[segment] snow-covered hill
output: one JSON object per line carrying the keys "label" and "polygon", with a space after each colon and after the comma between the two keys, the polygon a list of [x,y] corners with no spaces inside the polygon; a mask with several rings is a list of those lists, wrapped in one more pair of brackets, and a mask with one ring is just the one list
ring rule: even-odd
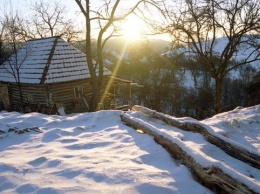
{"label": "snow-covered hill", "polygon": [[[252,60],[253,58],[257,56],[259,51],[254,52],[253,53],[254,49],[248,45],[240,45],[237,50],[234,54],[231,59],[237,61],[242,61],[246,59],[249,56],[248,61]],[[184,56],[188,57],[192,57],[195,55],[194,50],[196,50],[191,48],[193,47],[180,47],[182,48],[170,50],[162,54],[161,56],[168,58],[176,57],[177,55],[184,54]],[[228,44],[228,39],[225,37],[219,37],[221,38],[217,38],[214,44],[213,51],[215,56],[220,58],[223,51]],[[195,86],[194,79],[194,75],[193,77],[192,72],[190,69],[186,69],[183,76],[184,78],[184,86],[193,88]],[[233,80],[233,79],[237,79],[241,77],[241,75],[238,68],[232,70],[226,75]],[[254,61],[248,64],[241,66],[243,67],[247,66],[247,67],[251,66],[256,71],[254,72],[260,71],[260,59],[258,55],[259,60]],[[206,42],[202,43],[202,50],[206,50],[205,51],[209,50],[209,46],[211,41]],[[204,78],[200,75],[196,78],[198,82],[202,82]],[[211,79],[211,85],[214,85],[214,81],[215,80]],[[252,73],[251,78],[254,76]]]}
{"label": "snow-covered hill", "polygon": [[[165,149],[156,143],[150,135],[140,133],[121,122],[120,115],[124,113],[120,111],[103,111],[92,113],[75,114],[64,116],[52,116],[36,113],[22,114],[15,112],[9,112],[1,111],[0,117],[0,193],[145,193],[213,193],[209,189],[196,182],[188,168],[170,156]],[[260,192],[260,170],[239,161],[233,165],[228,162],[236,161],[214,146],[208,147],[204,139],[198,134],[173,129],[164,123],[145,116],[141,116],[139,112],[129,111],[125,113],[136,117],[149,124],[157,127],[163,134],[180,141],[183,145],[192,147],[190,154],[195,155],[200,160],[205,160],[200,153],[216,153],[215,157],[225,157],[222,162],[207,158],[223,168],[228,169],[228,173],[244,180],[246,184],[256,192]],[[260,105],[236,110],[217,115],[201,122],[216,132],[258,153],[260,149]],[[181,121],[199,121],[189,118],[177,118]],[[236,172],[240,172],[239,177]]]}
{"label": "snow-covered hill", "polygon": [[[257,56],[259,55],[258,51],[254,52],[255,48],[251,47],[250,45],[242,44],[238,46],[237,50],[232,57],[232,60],[242,61],[248,58],[248,62],[249,61],[253,59]],[[221,37],[216,39],[213,48],[213,54],[216,56],[221,57],[221,55],[223,52],[223,51],[227,46],[229,42],[228,41],[227,37]],[[194,55],[194,50],[196,49],[191,49],[194,47],[183,47],[181,48],[167,51],[161,55],[167,57],[172,57],[176,55],[176,54],[180,54],[183,53],[188,56],[191,55],[191,56]],[[202,45],[202,49],[205,53],[206,52],[210,49],[209,46],[211,45],[211,41],[210,40],[206,42],[203,42]],[[259,70],[260,70],[260,60],[256,60],[258,61],[251,62],[250,65],[255,68]]]}

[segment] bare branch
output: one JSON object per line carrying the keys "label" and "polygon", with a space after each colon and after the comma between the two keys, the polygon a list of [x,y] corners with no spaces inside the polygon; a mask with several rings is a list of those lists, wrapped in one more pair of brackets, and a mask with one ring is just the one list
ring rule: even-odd
{"label": "bare branch", "polygon": [[[187,48],[197,62],[202,65],[215,80],[216,84],[216,93],[218,112],[220,111],[221,89],[224,78],[228,72],[242,65],[260,60],[259,37],[255,36],[248,38],[248,35],[260,33],[260,2],[256,0],[198,0],[194,1],[186,0],[173,0],[172,2],[175,6],[170,7],[168,2],[163,4],[161,12],[167,19],[168,25],[163,26],[159,29],[172,35],[175,41],[181,42],[186,44]],[[239,60],[239,62],[233,63],[234,59],[238,52],[246,51],[246,55],[243,60]],[[225,35],[225,42],[221,44],[222,49],[215,49],[220,46],[219,44],[219,37]],[[249,44],[254,40],[256,44]],[[244,45],[250,45],[250,49]]]}
{"label": "bare branch", "polygon": [[40,36],[41,38],[46,37],[61,36],[61,35],[66,39],[70,41],[77,38],[81,31],[77,30],[76,29],[71,19],[65,19],[65,17],[67,10],[65,6],[60,3],[55,2],[53,3],[46,3],[42,1],[39,2],[36,2],[30,7],[33,12],[34,13],[32,19],[33,17],[32,25],[34,29],[32,33],[35,36]]}

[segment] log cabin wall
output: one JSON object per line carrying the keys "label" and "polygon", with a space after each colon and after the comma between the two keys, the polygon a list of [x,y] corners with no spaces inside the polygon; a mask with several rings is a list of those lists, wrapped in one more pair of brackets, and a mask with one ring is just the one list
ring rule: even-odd
{"label": "log cabin wall", "polygon": [[[23,97],[23,102],[26,104],[30,104],[47,105],[48,99],[47,100],[48,94],[48,93],[46,85],[36,84],[21,84],[22,95]],[[19,106],[20,104],[20,97],[19,88],[17,83],[9,83],[9,87],[10,99],[12,106]]]}
{"label": "log cabin wall", "polygon": [[[1,83],[0,85],[0,103],[3,103],[3,99],[2,88]],[[0,108],[0,110],[1,110],[1,109]]]}
{"label": "log cabin wall", "polygon": [[9,85],[5,83],[0,83],[0,111],[3,110],[9,110],[10,108],[10,100],[9,95],[10,97],[9,92]]}
{"label": "log cabin wall", "polygon": [[0,83],[0,101],[2,104],[4,100],[3,96],[4,84]]}
{"label": "log cabin wall", "polygon": [[[84,97],[89,107],[91,99],[92,91],[90,83],[90,79],[85,79],[81,80],[52,84],[21,84],[22,93],[23,97],[24,104],[28,104],[31,106],[36,104],[41,107],[50,107],[54,104],[60,106],[64,106],[66,113],[79,112],[85,112],[89,110],[83,98]],[[19,89],[17,83],[10,83],[10,100],[13,107],[15,109],[20,106],[20,98]],[[82,89],[82,93],[75,95],[75,89]],[[37,111],[41,112],[40,108]],[[0,97],[2,96],[0,93]]]}
{"label": "log cabin wall", "polygon": [[[84,80],[79,80],[67,82],[52,84],[49,85],[50,99],[51,103],[56,104],[59,108],[59,106],[63,106],[65,108],[65,112],[67,113],[78,112],[84,112],[88,111],[88,107],[90,104],[92,94],[92,90],[90,82],[90,79],[82,79]],[[83,98],[85,98],[87,105],[86,104]]]}
{"label": "log cabin wall", "polygon": [[[84,79],[72,81],[50,84],[29,84],[21,83],[21,87],[23,98],[23,102],[27,112],[38,112],[50,114],[54,104],[58,108],[62,106],[65,110],[65,113],[73,113],[88,112],[91,101],[92,93],[92,88],[90,82],[90,78],[87,79]],[[14,110],[19,111],[21,110],[19,89],[17,83],[0,83],[0,102],[3,102],[3,88],[8,89],[8,99],[11,106],[8,110]],[[112,85],[114,84],[118,85],[123,84],[130,84],[123,80],[112,78]],[[109,79],[106,75],[104,78],[104,89]],[[53,109],[52,115],[56,113]],[[7,110],[5,105],[4,107],[6,111]],[[109,109],[110,107],[106,108]]]}

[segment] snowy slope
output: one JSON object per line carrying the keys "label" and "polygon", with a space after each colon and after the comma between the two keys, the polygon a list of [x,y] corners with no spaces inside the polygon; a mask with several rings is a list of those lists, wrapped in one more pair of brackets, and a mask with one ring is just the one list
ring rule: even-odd
{"label": "snowy slope", "polygon": [[[183,193],[213,193],[194,180],[189,170],[177,161],[172,159],[169,154],[148,135],[139,133],[122,123],[120,119],[121,111],[103,111],[92,113],[75,114],[66,116],[50,116],[37,113],[23,114],[1,111],[0,117],[0,193]],[[153,124],[163,134],[169,138],[182,139],[181,143],[191,155],[196,155],[197,160],[204,161],[205,165],[213,163],[228,171],[231,175],[240,179],[255,190],[260,190],[260,171],[240,161],[235,160],[216,147],[208,145],[204,138],[199,134],[174,129],[163,123],[147,117],[142,116],[137,112],[130,111],[126,114],[136,115],[149,125]],[[259,152],[260,148],[260,105],[243,109],[239,109],[218,115],[201,122],[216,131],[216,132]],[[237,119],[238,125],[234,124],[231,119]],[[178,118],[183,121],[191,118]]]}
{"label": "snowy slope", "polygon": [[[168,153],[149,136],[140,134],[120,122],[120,111],[103,111],[96,113],[92,113],[80,114],[72,116],[50,116],[34,113],[23,115],[16,113],[1,112],[0,116],[1,130],[6,131],[11,128],[20,131],[26,128],[38,127],[42,133],[31,130],[20,135],[14,132],[3,133],[0,142],[0,193],[190,193],[190,191],[197,193],[211,193],[210,191],[199,184],[193,179],[188,169],[172,160]],[[189,187],[185,184],[189,182]]]}
{"label": "snowy slope", "polygon": [[238,108],[228,112],[221,113],[201,122],[210,126],[215,132],[220,134],[226,137],[239,143],[253,151],[260,153],[260,105],[241,109]]}
{"label": "snowy slope", "polygon": [[[254,50],[253,48],[248,45],[242,44],[237,49],[237,50],[232,57],[232,59],[237,60],[239,61],[244,60],[248,57],[249,57],[248,61],[249,61],[255,58],[258,54],[257,52],[253,52]],[[216,39],[213,47],[214,55],[220,57],[223,51],[228,44],[229,43],[227,37],[221,37]],[[194,53],[193,49],[190,47],[183,47],[183,48],[172,50],[166,52],[162,54],[162,56],[169,57],[173,57],[174,55],[183,53],[188,56],[189,55],[193,55]],[[210,40],[206,42],[203,42],[202,45],[202,50],[206,52],[209,48],[211,42]],[[260,61],[256,61],[249,64],[253,66],[253,67],[259,70],[260,68]]]}
{"label": "snowy slope", "polygon": [[[162,136],[169,140],[180,147],[183,151],[189,154],[193,158],[195,162],[199,163],[205,169],[212,167],[216,167],[220,169],[231,177],[236,180],[244,184],[255,192],[260,194],[260,173],[259,169],[253,167],[248,164],[241,161],[229,155],[223,150],[216,146],[208,142],[202,134],[191,131],[184,131],[174,127],[167,125],[163,122],[156,119],[145,116],[143,113],[135,112],[124,114],[124,118],[127,117],[136,122],[141,126],[145,126],[158,135]],[[252,149],[253,146],[248,142],[244,142],[240,143],[240,140],[244,138],[244,134],[238,132],[233,132],[233,139],[226,138],[224,135],[225,142],[242,147],[246,149],[250,149],[252,153],[260,156],[260,153],[254,149],[259,149],[260,145],[260,135],[259,125],[255,125],[257,126],[252,126],[253,130],[253,134],[248,136],[255,136],[256,140],[256,148]],[[251,122],[251,118],[254,117],[256,123],[260,123],[260,114],[259,110],[260,106],[255,106],[242,111],[236,115],[244,116],[248,116],[248,125],[244,125],[242,128],[245,134],[249,132],[248,126]],[[197,120],[190,118],[186,117],[184,118],[173,118],[177,121],[183,123],[187,122],[197,124],[202,124]],[[204,126],[208,128],[209,132],[215,136],[217,136],[216,132],[211,131],[212,125]],[[234,126],[232,124],[226,126],[222,128],[228,131]],[[221,136],[226,134],[221,133],[220,137]]]}
{"label": "snowy slope", "polygon": [[[239,61],[243,61],[244,60],[249,56],[251,57],[247,60],[249,61],[252,60],[256,55],[257,57],[257,52],[252,53],[254,49],[250,47],[247,45],[243,45],[239,47],[238,48],[237,53],[236,51],[231,59]],[[183,47],[178,49],[170,50],[162,54],[163,58],[164,57],[170,58],[178,55],[184,53],[185,56],[194,56],[194,51],[190,48],[192,47]],[[220,57],[223,50],[227,45],[228,41],[226,37],[220,37],[222,38],[217,38],[213,48],[214,52],[214,55]],[[184,83],[183,81],[184,86],[188,88],[192,88],[195,86],[194,79],[192,75],[192,72],[188,69],[187,69],[184,74]],[[241,76],[238,69],[234,69],[229,72],[227,76],[231,78],[232,79],[237,79]],[[260,71],[260,60],[256,61],[255,61],[243,66],[250,66],[252,67],[257,70],[254,72]],[[203,82],[203,77],[199,76],[201,78],[197,78],[198,83]],[[215,80],[211,79],[211,84],[214,85],[214,81]],[[205,43],[201,45],[209,44],[206,41]]]}

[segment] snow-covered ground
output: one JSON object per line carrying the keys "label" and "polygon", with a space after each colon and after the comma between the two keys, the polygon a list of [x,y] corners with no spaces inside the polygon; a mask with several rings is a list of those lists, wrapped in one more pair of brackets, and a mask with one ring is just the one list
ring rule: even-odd
{"label": "snow-covered ground", "polygon": [[[169,155],[166,150],[155,142],[149,135],[136,132],[130,127],[121,122],[120,115],[124,112],[118,111],[102,111],[94,113],[86,113],[63,116],[52,116],[36,113],[24,114],[1,111],[0,117],[0,193],[146,193],[196,193],[213,193],[194,180],[189,170]],[[259,153],[260,147],[260,105],[248,108],[240,109],[220,114],[201,122],[211,127],[214,131],[248,147]],[[169,126],[157,120],[139,116],[142,121],[152,124],[160,129],[164,135],[182,139],[182,144],[192,147],[190,154],[195,154],[200,157],[202,151],[210,153],[217,153],[217,156],[226,157],[217,147],[206,147],[204,143],[205,139],[196,134],[189,132],[169,130]],[[247,184],[257,191],[260,191],[260,171],[238,160],[237,167],[246,168],[241,171],[250,171],[239,177],[245,179]],[[225,165],[223,161],[215,161],[215,163],[228,169],[229,164]],[[126,113],[133,116],[140,114],[130,111]],[[226,161],[236,161],[227,156]],[[229,167],[229,174],[233,172]],[[252,175],[248,179],[247,174]],[[234,172],[234,177],[238,175]],[[189,118],[181,118],[184,120]]]}
{"label": "snow-covered ground", "polygon": [[241,109],[239,107],[231,111],[227,112],[221,113],[201,122],[210,126],[215,132],[220,134],[248,148],[253,151],[260,153],[260,105]]}

